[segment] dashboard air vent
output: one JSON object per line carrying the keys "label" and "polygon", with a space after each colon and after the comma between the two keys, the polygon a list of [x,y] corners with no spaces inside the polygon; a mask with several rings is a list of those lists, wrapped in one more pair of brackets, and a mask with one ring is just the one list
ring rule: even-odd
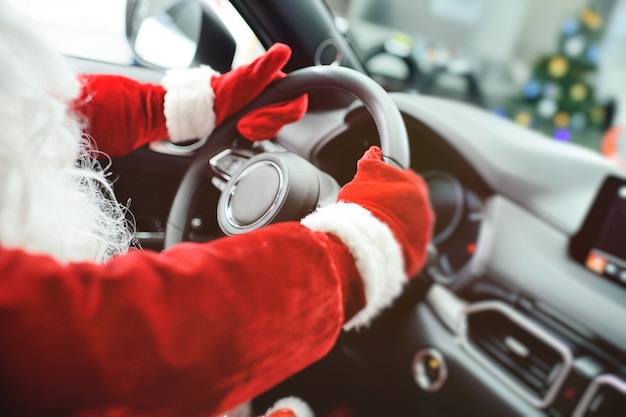
{"label": "dashboard air vent", "polygon": [[571,367],[571,354],[567,346],[539,326],[505,304],[500,302],[482,302],[470,305],[466,310],[463,334],[463,343],[467,350],[513,389],[538,408],[545,408],[552,402]]}

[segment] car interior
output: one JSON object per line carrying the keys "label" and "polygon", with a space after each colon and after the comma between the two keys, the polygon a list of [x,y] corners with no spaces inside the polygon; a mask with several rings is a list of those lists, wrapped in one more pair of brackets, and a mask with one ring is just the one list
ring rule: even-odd
{"label": "car interior", "polygon": [[[399,82],[388,74],[373,74],[370,60],[386,46],[364,47],[364,39],[351,38],[329,5],[338,7],[339,1],[232,0],[228,2],[184,0],[127,0],[124,33],[133,52],[133,62],[122,64],[69,56],[77,72],[122,74],[146,82],[159,82],[168,67],[206,64],[225,72],[235,63],[242,48],[261,52],[276,42],[286,43],[294,50],[284,78],[242,112],[305,92],[311,97],[308,112],[301,121],[287,126],[272,140],[251,144],[236,133],[236,115],[207,138],[180,145],[160,141],[110,161],[117,199],[131,207],[141,248],[157,251],[183,240],[206,241],[235,233],[224,226],[224,206],[241,170],[258,158],[277,158],[295,188],[300,186],[299,174],[308,187],[313,180],[318,205],[333,199],[338,187],[352,179],[358,158],[372,145],[381,146],[390,163],[417,171],[427,180],[436,223],[428,264],[407,286],[402,296],[366,329],[343,333],[328,356],[253,400],[255,410],[263,411],[278,398],[294,395],[306,400],[319,416],[345,409],[349,416],[626,416],[626,174],[623,168],[589,147],[557,141],[484,108],[484,94],[471,71],[462,77],[460,98],[434,94],[442,86],[425,77],[415,84],[411,80],[420,70],[403,57],[409,73]],[[173,49],[190,52],[172,64],[158,55],[164,48],[158,28],[171,32]],[[297,220],[301,213],[281,213],[269,221]],[[247,35],[227,17],[235,13],[251,32]],[[157,24],[157,29],[146,27],[147,20]],[[380,8],[387,2],[368,2]],[[370,30],[366,21],[359,30]]]}

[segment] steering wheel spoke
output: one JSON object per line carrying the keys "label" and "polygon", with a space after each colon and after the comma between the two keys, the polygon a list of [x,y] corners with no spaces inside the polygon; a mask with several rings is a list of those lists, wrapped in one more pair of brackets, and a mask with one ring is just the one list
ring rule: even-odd
{"label": "steering wheel spoke", "polygon": [[209,159],[209,165],[214,175],[218,176],[223,182],[228,182],[243,165],[248,160],[253,157],[255,153],[247,150],[232,148],[225,148]]}

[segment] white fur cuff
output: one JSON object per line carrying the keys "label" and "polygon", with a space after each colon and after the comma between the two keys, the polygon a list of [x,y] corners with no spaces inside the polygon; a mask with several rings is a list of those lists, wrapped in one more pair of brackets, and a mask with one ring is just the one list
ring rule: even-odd
{"label": "white fur cuff", "polygon": [[357,268],[364,282],[366,301],[366,306],[343,326],[346,331],[369,324],[384,308],[388,307],[401,292],[404,284],[407,280],[401,249],[388,226],[376,218],[367,210],[357,204],[351,203],[338,202],[321,208],[303,219],[301,223],[310,229],[333,234],[340,238],[349,249],[355,259]]}
{"label": "white fur cuff", "polygon": [[283,409],[290,409],[294,413],[296,417],[314,417],[314,414],[309,405],[300,399],[296,397],[287,397],[279,400],[267,411],[266,415],[269,415],[273,412]]}
{"label": "white fur cuff", "polygon": [[215,127],[215,114],[214,109],[215,93],[211,87],[210,82],[211,78],[218,73],[209,67],[203,66],[198,68],[188,69],[180,69],[170,70],[163,79],[162,83],[166,90],[164,105],[164,114],[166,118],[166,124],[171,141],[175,143],[202,138],[209,135]]}

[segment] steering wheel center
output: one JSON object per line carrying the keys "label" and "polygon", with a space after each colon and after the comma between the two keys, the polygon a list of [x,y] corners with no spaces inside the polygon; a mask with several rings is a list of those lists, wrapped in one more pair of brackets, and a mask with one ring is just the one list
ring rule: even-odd
{"label": "steering wheel center", "polygon": [[270,161],[258,161],[241,172],[233,183],[227,195],[226,208],[226,216],[228,223],[235,227],[246,227],[262,220],[267,216],[271,216],[278,204],[281,191],[284,185],[284,177],[280,167]]}
{"label": "steering wheel center", "polygon": [[297,219],[303,217],[315,208],[320,196],[320,171],[306,160],[292,153],[261,153],[248,160],[227,183],[218,203],[218,223],[223,232],[228,235],[242,234],[262,227],[274,222]]}

